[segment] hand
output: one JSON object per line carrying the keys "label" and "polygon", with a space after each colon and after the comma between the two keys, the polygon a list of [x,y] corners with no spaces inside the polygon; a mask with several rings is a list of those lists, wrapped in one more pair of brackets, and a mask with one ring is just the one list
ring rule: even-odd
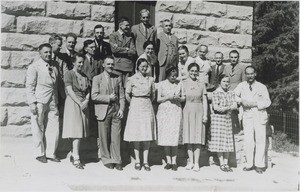
{"label": "hand", "polygon": [[112,93],[109,97],[111,102],[115,102],[117,99],[117,97],[115,93]]}
{"label": "hand", "polygon": [[203,123],[207,123],[207,119],[208,120],[206,115],[204,115],[202,121]]}
{"label": "hand", "polygon": [[82,111],[85,111],[88,107],[88,103],[89,101],[88,100],[84,100],[81,104],[80,106]]}
{"label": "hand", "polygon": [[123,114],[124,115],[122,110],[119,110],[116,116],[121,119],[123,118]]}
{"label": "hand", "polygon": [[250,107],[249,102],[243,99],[241,100],[241,104],[245,107]]}
{"label": "hand", "polygon": [[230,106],[230,110],[235,110],[236,109],[236,105],[234,104]]}
{"label": "hand", "polygon": [[36,103],[31,103],[33,104],[30,104],[29,108],[30,106],[30,110],[33,115],[37,115],[37,107]]}

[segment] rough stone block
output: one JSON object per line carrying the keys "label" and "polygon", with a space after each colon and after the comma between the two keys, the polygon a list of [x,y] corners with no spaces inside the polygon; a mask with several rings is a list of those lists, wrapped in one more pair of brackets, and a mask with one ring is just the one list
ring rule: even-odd
{"label": "rough stone block", "polygon": [[196,57],[197,55],[196,56],[196,51],[195,51],[198,46],[199,45],[189,44],[185,44],[184,43],[185,47],[186,45],[189,51],[189,55],[192,57]]}
{"label": "rough stone block", "polygon": [[30,125],[24,125],[20,126],[14,125],[7,125],[9,126],[4,126],[0,128],[1,130],[1,136],[16,137],[25,137],[32,136],[31,127]]}
{"label": "rough stone block", "polygon": [[2,86],[1,91],[1,105],[4,106],[27,106],[26,88],[3,88]]}
{"label": "rough stone block", "polygon": [[91,4],[104,5],[110,5],[114,6],[115,4],[115,0],[100,0],[98,1],[82,1],[82,2]]}
{"label": "rough stone block", "polygon": [[238,20],[230,19],[226,19],[220,18],[209,17],[206,21],[206,30],[213,31],[218,31],[228,33],[239,33],[240,29],[240,21]]}
{"label": "rough stone block", "polygon": [[1,87],[8,87],[23,88],[25,87],[26,71],[27,70],[1,70]]}
{"label": "rough stone block", "polygon": [[48,42],[48,40],[50,36],[48,35],[28,35],[16,33],[2,33],[1,36],[1,46],[2,50],[19,50],[30,51],[34,51],[38,50],[38,47],[40,44]]}
{"label": "rough stone block", "polygon": [[175,28],[195,29],[205,30],[206,22],[206,17],[202,16],[195,15],[181,14],[175,14],[173,18],[173,23]]}
{"label": "rough stone block", "polygon": [[246,63],[251,63],[252,61],[252,49],[241,49],[240,52],[240,61]]}
{"label": "rough stone block", "polygon": [[25,69],[37,59],[39,58],[39,54],[36,50],[36,52],[28,51],[12,51],[11,54],[11,63],[10,61],[11,68],[20,69]]}
{"label": "rough stone block", "polygon": [[1,112],[0,117],[1,123],[0,121],[1,125],[2,126],[6,126],[7,125],[8,115],[7,108],[1,107]]}
{"label": "rough stone block", "polygon": [[84,24],[83,31],[83,35],[81,36],[86,37],[93,37],[93,31],[95,26],[99,24],[101,24],[104,28],[105,34],[105,38],[108,38],[111,33],[114,32],[114,23],[99,22],[93,21],[87,21],[85,20],[83,24]]}
{"label": "rough stone block", "polygon": [[4,32],[12,32],[16,31],[15,20],[15,16],[11,15],[3,14],[1,14],[1,31]]}
{"label": "rough stone block", "polygon": [[175,28],[172,30],[175,36],[177,37],[180,44],[184,44],[187,43],[187,30],[185,29],[179,29]]}
{"label": "rough stone block", "polygon": [[77,43],[75,47],[75,49],[78,53],[79,52],[81,51],[83,47],[83,42],[86,40],[91,38],[77,38]]}
{"label": "rough stone block", "polygon": [[157,12],[155,15],[156,26],[158,27],[161,26],[163,20],[168,19],[172,21],[174,14],[175,13],[163,12]]}
{"label": "rough stone block", "polygon": [[92,5],[81,3],[76,3],[56,2],[47,2],[47,16],[61,18],[81,19],[90,17],[90,6]]}
{"label": "rough stone block", "polygon": [[27,33],[32,34],[30,33],[41,34],[58,34],[63,35],[68,33],[71,32],[75,33],[76,35],[80,35],[82,28],[82,22],[80,21],[68,20],[62,19],[58,19],[46,17],[18,17],[17,20],[17,32],[23,33]]}
{"label": "rough stone block", "polygon": [[221,33],[220,37],[219,42],[221,46],[224,46],[232,48],[250,48],[252,45],[252,36],[250,35],[231,34],[227,34]]}
{"label": "rough stone block", "polygon": [[199,1],[191,1],[191,12],[192,14],[203,15],[218,17],[223,17],[225,14],[226,16],[226,5],[224,4],[219,3],[215,3]]}
{"label": "rough stone block", "polygon": [[10,67],[11,53],[12,52],[6,51],[2,51],[1,54],[1,67],[2,69],[6,69]]}
{"label": "rough stone block", "polygon": [[156,12],[159,11],[171,12],[178,13],[190,13],[191,9],[191,5],[190,1],[158,1],[156,5]]}
{"label": "rough stone block", "polygon": [[241,6],[231,5],[227,5],[227,12],[226,17],[229,18],[233,19],[248,20],[253,20],[253,8],[248,6]]}
{"label": "rough stone block", "polygon": [[10,125],[19,125],[30,124],[30,111],[29,107],[9,107],[8,110],[8,119],[7,124]]}
{"label": "rough stone block", "polygon": [[240,28],[241,34],[247,34],[252,35],[252,30],[253,32],[252,25],[253,27],[252,22],[253,21],[241,21],[241,30]]}
{"label": "rough stone block", "polygon": [[115,12],[115,8],[112,6],[93,5],[92,5],[91,12],[91,20],[103,22],[113,22],[114,20]]}
{"label": "rough stone block", "polygon": [[21,16],[29,16],[33,15],[38,16],[45,16],[45,6],[46,2],[44,1],[2,1],[1,4],[1,12],[4,13],[16,15]]}
{"label": "rough stone block", "polygon": [[218,45],[218,41],[220,34],[219,32],[210,32],[195,30],[188,30],[187,33],[187,42],[190,44],[198,45],[200,44],[204,44],[209,46],[212,45]]}

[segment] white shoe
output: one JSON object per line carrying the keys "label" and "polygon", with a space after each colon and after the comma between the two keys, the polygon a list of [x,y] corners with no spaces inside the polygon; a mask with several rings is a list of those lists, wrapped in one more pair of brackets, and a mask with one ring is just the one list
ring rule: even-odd
{"label": "white shoe", "polygon": [[200,168],[198,164],[195,164],[193,168],[193,171],[197,172],[200,171]]}
{"label": "white shoe", "polygon": [[185,168],[188,170],[189,170],[193,169],[194,165],[193,163],[189,162]]}

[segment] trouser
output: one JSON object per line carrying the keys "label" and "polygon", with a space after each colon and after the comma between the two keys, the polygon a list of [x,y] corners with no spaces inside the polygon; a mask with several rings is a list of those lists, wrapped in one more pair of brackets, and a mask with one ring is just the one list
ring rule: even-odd
{"label": "trouser", "polygon": [[54,102],[52,98],[47,104],[37,103],[37,115],[35,115],[31,114],[31,120],[32,132],[34,144],[34,155],[37,157],[46,155],[45,156],[49,158],[54,158],[56,157],[55,152],[58,144],[59,134],[59,113],[55,102]]}
{"label": "trouser", "polygon": [[99,147],[101,158],[102,161],[104,165],[110,163],[114,163],[119,164],[122,162],[121,159],[120,148],[121,136],[121,119],[116,117],[116,116],[118,112],[117,107],[111,106],[113,107],[109,107],[106,118],[102,121],[98,121],[99,143]]}
{"label": "trouser", "polygon": [[244,147],[247,163],[246,162],[246,167],[250,168],[254,165],[261,168],[265,167],[265,157],[266,137],[266,124],[261,124],[257,119],[246,117],[248,118],[243,118],[244,134]]}
{"label": "trouser", "polygon": [[239,109],[237,110],[233,110],[231,114],[232,126],[233,134],[236,134],[240,132],[241,130],[240,122],[239,119],[238,114],[239,116]]}
{"label": "trouser", "polygon": [[166,78],[166,71],[167,65],[166,64],[164,65],[159,67],[159,82],[165,80]]}

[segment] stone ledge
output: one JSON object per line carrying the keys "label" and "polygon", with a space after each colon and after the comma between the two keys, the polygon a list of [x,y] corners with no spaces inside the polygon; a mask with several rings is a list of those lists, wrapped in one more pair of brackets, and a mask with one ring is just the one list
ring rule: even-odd
{"label": "stone ledge", "polygon": [[111,6],[93,5],[92,4],[91,13],[91,20],[95,21],[106,22],[114,22],[115,12],[115,7]]}
{"label": "stone ledge", "polygon": [[219,40],[219,44],[222,46],[230,47],[231,48],[250,48],[252,45],[252,36],[250,35],[231,34],[226,34],[222,33],[221,32]]}
{"label": "stone ledge", "polygon": [[31,127],[30,125],[16,126],[18,125],[10,125],[6,126],[2,126],[0,127],[1,131],[1,136],[8,137],[25,137],[32,136]]}
{"label": "stone ledge", "polygon": [[0,120],[1,126],[6,126],[7,124],[8,117],[8,113],[7,108],[1,107],[1,111],[0,118],[1,122]]}
{"label": "stone ledge", "polygon": [[81,3],[76,3],[56,2],[47,2],[47,16],[61,18],[80,19],[88,18],[91,16],[90,11],[90,6],[92,5]]}
{"label": "stone ledge", "polygon": [[210,46],[211,45],[217,45],[219,44],[219,40],[220,34],[219,32],[210,32],[206,31],[192,30],[187,30],[187,40],[188,44],[192,44],[196,45],[203,44]]}
{"label": "stone ledge", "polygon": [[8,114],[8,118],[7,125],[23,125],[30,124],[30,115],[31,115],[29,107],[9,107],[8,109],[7,107]]}
{"label": "stone ledge", "polygon": [[40,57],[39,57],[39,53],[36,51],[11,51],[11,60],[10,64],[11,68],[16,69],[27,69],[27,67],[31,64]]}
{"label": "stone ledge", "polygon": [[110,5],[114,6],[115,4],[115,0],[99,0],[97,1],[81,1],[88,4],[106,5]]}
{"label": "stone ledge", "polygon": [[169,12],[180,13],[190,13],[191,9],[191,5],[190,1],[158,1],[155,7],[156,11],[156,12],[161,11]]}
{"label": "stone ledge", "polygon": [[2,50],[9,50],[28,51],[37,51],[40,44],[48,42],[48,40],[50,36],[48,35],[33,35],[14,33],[2,33],[1,36],[2,41],[1,42],[1,46]]}
{"label": "stone ledge", "polygon": [[83,23],[83,30],[82,37],[88,38],[86,37],[93,38],[94,38],[93,35],[94,32],[93,31],[95,26],[99,24],[100,24],[104,27],[105,37],[106,38],[108,38],[110,34],[114,32],[114,23],[101,22],[93,21],[84,20]]}
{"label": "stone ledge", "polygon": [[205,30],[206,26],[206,17],[202,16],[186,14],[174,14],[173,18],[173,22],[174,28],[181,28],[190,29]]}
{"label": "stone ledge", "polygon": [[80,34],[82,30],[82,21],[78,21],[62,19],[58,19],[46,17],[18,17],[17,20],[17,32],[31,34],[53,34],[64,35],[70,32],[72,32],[76,34],[76,35],[80,35]]}
{"label": "stone ledge", "polygon": [[24,88],[6,88],[2,87],[1,90],[1,106],[28,106],[27,101],[26,89]]}
{"label": "stone ledge", "polygon": [[241,21],[241,27],[240,31],[241,29],[241,34],[247,34],[252,35],[252,30],[253,32],[252,25],[253,27],[252,21]]}
{"label": "stone ledge", "polygon": [[25,87],[26,71],[27,70],[1,70],[1,87],[5,87],[7,88],[11,87],[18,88],[23,88]]}
{"label": "stone ledge", "polygon": [[227,12],[226,5],[219,3],[215,3],[199,1],[191,1],[191,12],[192,14],[203,15],[218,17],[222,17],[227,14],[225,13]]}
{"label": "stone ledge", "polygon": [[31,15],[38,16],[45,16],[45,10],[46,2],[44,1],[2,1],[1,4],[1,12],[4,13],[11,14],[19,16],[33,16]]}
{"label": "stone ledge", "polygon": [[16,31],[15,20],[16,17],[12,15],[2,14],[1,15],[1,32],[14,32]]}
{"label": "stone ledge", "polygon": [[8,69],[10,67],[11,53],[12,52],[6,51],[1,51],[1,68],[4,69]]}
{"label": "stone ledge", "polygon": [[226,17],[232,19],[249,20],[253,21],[253,8],[248,6],[241,6],[231,5],[227,5],[227,12]]}
{"label": "stone ledge", "polygon": [[206,30],[211,31],[218,31],[226,33],[239,33],[240,31],[240,20],[229,19],[219,18],[208,17],[206,20]]}
{"label": "stone ledge", "polygon": [[188,30],[184,29],[173,28],[172,31],[177,38],[178,38],[178,42],[181,44],[186,44],[187,42],[187,31]]}
{"label": "stone ledge", "polygon": [[155,15],[156,27],[158,27],[162,25],[162,21],[166,19],[170,19],[168,20],[172,21],[175,14],[174,13],[164,12],[157,12]]}

